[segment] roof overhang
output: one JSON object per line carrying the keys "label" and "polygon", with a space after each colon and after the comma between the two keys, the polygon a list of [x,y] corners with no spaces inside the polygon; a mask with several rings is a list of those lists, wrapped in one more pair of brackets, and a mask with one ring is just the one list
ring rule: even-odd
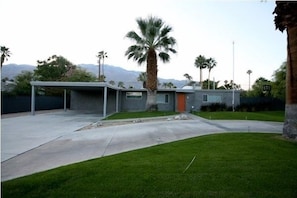
{"label": "roof overhang", "polygon": [[44,87],[53,87],[66,89],[79,90],[87,90],[94,89],[92,90],[101,89],[105,87],[115,90],[120,90],[120,88],[111,86],[111,85],[104,82],[69,82],[51,81],[32,81],[29,83],[33,86]]}

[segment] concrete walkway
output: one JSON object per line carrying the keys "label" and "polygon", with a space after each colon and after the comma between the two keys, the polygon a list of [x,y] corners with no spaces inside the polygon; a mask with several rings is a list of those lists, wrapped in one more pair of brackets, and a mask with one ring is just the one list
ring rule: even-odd
{"label": "concrete walkway", "polygon": [[282,133],[283,123],[271,122],[249,121],[216,121],[206,120],[192,115],[190,120],[177,120],[165,118],[161,120],[154,121],[132,122],[118,125],[108,126],[103,122],[103,126],[86,130],[78,130],[101,119],[101,117],[95,114],[77,114],[77,112],[56,112],[32,116],[28,115],[19,117],[1,119],[2,134],[1,132],[1,159],[2,173],[1,180],[3,181],[66,165],[91,159],[123,152],[151,146],[184,139],[209,134],[229,132],[257,132]]}

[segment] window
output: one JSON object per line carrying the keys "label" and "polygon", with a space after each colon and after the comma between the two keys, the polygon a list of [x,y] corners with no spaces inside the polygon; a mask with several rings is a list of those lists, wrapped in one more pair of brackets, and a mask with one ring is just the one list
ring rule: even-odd
{"label": "window", "polygon": [[217,95],[208,95],[204,94],[203,97],[202,101],[204,102],[215,103],[222,103],[222,97]]}
{"label": "window", "polygon": [[207,96],[209,95],[204,94],[203,97],[202,101],[205,102],[209,101],[208,100],[208,97]]}
{"label": "window", "polygon": [[169,95],[167,94],[157,94],[157,103],[162,104],[164,104],[167,103],[165,104],[169,103]]}
{"label": "window", "polygon": [[126,92],[126,98],[129,99],[141,99],[142,97],[142,92]]}

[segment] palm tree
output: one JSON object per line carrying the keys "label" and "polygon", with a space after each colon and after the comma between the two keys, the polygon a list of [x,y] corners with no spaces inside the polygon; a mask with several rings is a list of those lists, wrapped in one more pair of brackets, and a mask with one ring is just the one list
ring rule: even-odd
{"label": "palm tree", "polygon": [[191,76],[187,73],[185,73],[184,76],[189,82],[192,80],[192,76]]}
{"label": "palm tree", "polygon": [[252,70],[248,70],[247,73],[249,76],[249,92],[250,90],[250,75],[252,72]]}
{"label": "palm tree", "polygon": [[11,54],[9,50],[10,49],[4,46],[1,46],[1,60],[0,65],[1,63],[1,69],[5,60],[8,60],[8,57],[10,57],[10,53]]}
{"label": "palm tree", "polygon": [[146,72],[141,72],[138,77],[137,80],[138,81],[142,82],[143,86],[143,88],[146,88],[147,74]]}
{"label": "palm tree", "polygon": [[[107,52],[104,51],[100,51],[97,56],[98,60],[99,67],[98,78],[99,81],[104,81],[105,77],[104,72],[104,59],[109,57],[107,55]],[[102,63],[101,65],[101,61],[102,59]],[[101,75],[101,71],[102,69],[102,73]]]}
{"label": "palm tree", "polygon": [[285,120],[283,130],[283,135],[286,137],[296,139],[297,137],[297,76],[297,11],[296,13],[297,7],[297,3],[292,1],[293,2],[287,1],[276,1],[276,6],[273,14],[275,14],[274,22],[277,30],[278,28],[282,33],[285,29],[287,32],[287,60],[286,83],[286,99]]}
{"label": "palm tree", "polygon": [[172,27],[165,25],[161,18],[154,17],[151,16],[146,19],[139,18],[136,20],[139,30],[140,30],[139,34],[134,31],[131,31],[127,33],[126,37],[136,43],[128,48],[125,54],[129,60],[131,57],[135,61],[140,65],[146,61],[147,82],[146,85],[147,93],[146,110],[157,110],[157,104],[156,100],[158,84],[157,75],[157,58],[158,58],[165,63],[170,61],[170,57],[169,53],[176,53],[176,50],[174,49],[176,42],[175,38],[169,36],[168,34],[172,31]]}
{"label": "palm tree", "polygon": [[206,68],[207,66],[206,58],[204,56],[200,55],[197,57],[196,57],[194,65],[196,65],[194,66],[200,69],[200,84],[202,88],[202,80],[203,82],[202,75],[202,70]]}
{"label": "palm tree", "polygon": [[208,89],[210,89],[210,73],[213,68],[217,65],[217,63],[214,58],[210,58],[206,60],[207,66],[209,72],[208,77]]}

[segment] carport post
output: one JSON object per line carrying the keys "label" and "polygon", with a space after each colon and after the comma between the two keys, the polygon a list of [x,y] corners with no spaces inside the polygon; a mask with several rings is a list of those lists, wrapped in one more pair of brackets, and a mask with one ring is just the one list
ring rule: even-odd
{"label": "carport post", "polygon": [[65,113],[67,109],[67,93],[65,88],[64,90],[64,109]]}
{"label": "carport post", "polygon": [[105,118],[106,117],[106,113],[107,101],[107,86],[104,86],[104,94],[103,109],[103,117]]}
{"label": "carport post", "polygon": [[35,87],[33,84],[31,87],[31,115],[35,115]]}

